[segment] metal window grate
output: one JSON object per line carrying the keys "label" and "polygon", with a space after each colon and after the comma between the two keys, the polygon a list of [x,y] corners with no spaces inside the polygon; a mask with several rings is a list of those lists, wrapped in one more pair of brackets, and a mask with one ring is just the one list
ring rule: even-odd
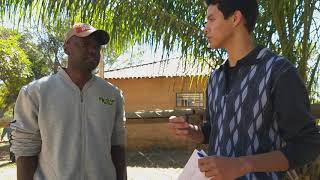
{"label": "metal window grate", "polygon": [[203,93],[177,93],[176,96],[176,103],[177,107],[203,107],[204,102],[204,98]]}

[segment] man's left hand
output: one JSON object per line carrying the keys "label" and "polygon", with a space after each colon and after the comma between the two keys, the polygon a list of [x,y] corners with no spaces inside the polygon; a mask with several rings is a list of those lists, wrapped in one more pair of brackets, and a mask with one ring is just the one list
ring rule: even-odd
{"label": "man's left hand", "polygon": [[198,160],[198,165],[200,169],[200,171],[204,173],[206,177],[207,177],[213,180],[233,180],[246,174],[247,172],[245,165],[240,158],[216,157],[218,156],[207,156],[209,157],[205,157]]}

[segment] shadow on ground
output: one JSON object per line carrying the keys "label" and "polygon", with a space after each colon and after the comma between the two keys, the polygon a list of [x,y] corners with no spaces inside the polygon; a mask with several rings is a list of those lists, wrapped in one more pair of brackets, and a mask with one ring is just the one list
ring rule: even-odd
{"label": "shadow on ground", "polygon": [[2,164],[1,162],[5,161],[9,161],[9,143],[5,142],[1,142],[0,145],[0,164]]}
{"label": "shadow on ground", "polygon": [[7,166],[11,164],[15,164],[11,162],[5,162],[7,163],[2,163],[0,164],[0,168]]}

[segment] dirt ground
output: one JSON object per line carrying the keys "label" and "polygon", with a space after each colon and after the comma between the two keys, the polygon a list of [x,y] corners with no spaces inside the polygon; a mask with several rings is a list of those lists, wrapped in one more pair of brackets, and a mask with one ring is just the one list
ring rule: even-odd
{"label": "dirt ground", "polygon": [[[179,175],[184,165],[187,161],[189,157],[192,152],[188,150],[181,150],[177,149],[171,150],[154,147],[153,149],[139,151],[139,150],[127,152],[128,180],[175,180]],[[5,143],[0,143],[0,180],[16,180],[16,168],[15,163],[11,163],[9,160],[9,146],[7,142]]]}

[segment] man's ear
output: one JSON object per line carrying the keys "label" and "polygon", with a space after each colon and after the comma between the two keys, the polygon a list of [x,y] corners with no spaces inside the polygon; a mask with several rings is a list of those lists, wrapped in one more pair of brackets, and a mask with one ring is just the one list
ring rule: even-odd
{"label": "man's ear", "polygon": [[233,25],[234,27],[238,26],[241,22],[245,23],[244,20],[242,13],[238,10],[236,10],[233,15],[232,17],[233,19]]}
{"label": "man's ear", "polygon": [[65,54],[69,55],[69,46],[67,42],[63,44],[65,45],[63,46]]}

